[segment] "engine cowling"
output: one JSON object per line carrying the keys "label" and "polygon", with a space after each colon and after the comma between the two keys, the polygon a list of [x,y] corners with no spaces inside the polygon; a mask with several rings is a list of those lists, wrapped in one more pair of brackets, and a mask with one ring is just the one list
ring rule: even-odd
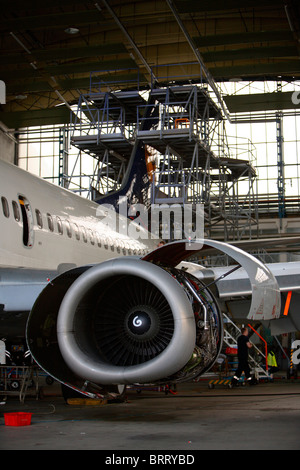
{"label": "engine cowling", "polygon": [[81,391],[91,392],[111,384],[171,383],[195,378],[211,367],[219,354],[222,343],[222,316],[214,298],[201,282],[189,274],[173,267],[163,267],[140,259],[127,257],[114,259],[97,265],[73,269],[57,277],[44,290],[36,301],[27,323],[27,343],[36,362],[54,378]]}

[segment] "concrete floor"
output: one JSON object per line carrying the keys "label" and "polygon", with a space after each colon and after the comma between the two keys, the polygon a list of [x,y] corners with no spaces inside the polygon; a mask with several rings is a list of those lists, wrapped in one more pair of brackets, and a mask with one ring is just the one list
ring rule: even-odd
{"label": "concrete floor", "polygon": [[[218,384],[214,389],[209,389],[207,381],[179,385],[176,395],[153,391],[143,391],[139,394],[134,390],[129,390],[125,403],[111,403],[100,406],[69,405],[64,402],[56,383],[44,390],[45,396],[38,400],[28,397],[22,405],[16,397],[8,397],[6,404],[0,406],[0,450],[104,450],[104,456],[112,457],[113,453],[108,451],[119,451],[118,456],[124,451],[133,453],[137,451],[183,451],[196,456],[196,450],[254,450],[258,449],[273,450],[300,450],[300,381],[277,380],[272,383],[261,383],[255,386],[247,386],[230,389]],[[3,412],[25,411],[33,413],[30,426],[14,427],[5,425]]]}

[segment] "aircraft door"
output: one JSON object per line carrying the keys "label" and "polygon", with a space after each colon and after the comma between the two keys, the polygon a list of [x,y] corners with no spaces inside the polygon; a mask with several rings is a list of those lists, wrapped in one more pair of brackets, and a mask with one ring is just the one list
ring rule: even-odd
{"label": "aircraft door", "polygon": [[23,245],[29,248],[33,247],[34,239],[34,231],[33,216],[30,204],[26,197],[20,195],[19,198],[19,202],[21,210],[22,215],[23,227]]}

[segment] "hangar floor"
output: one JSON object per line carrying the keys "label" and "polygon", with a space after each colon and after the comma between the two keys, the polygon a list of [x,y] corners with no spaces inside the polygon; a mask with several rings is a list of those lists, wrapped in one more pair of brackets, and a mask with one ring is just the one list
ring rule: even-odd
{"label": "hangar floor", "polygon": [[[17,397],[8,397],[6,404],[0,406],[0,450],[101,450],[105,451],[156,450],[179,450],[191,452],[198,450],[240,450],[300,450],[300,381],[276,380],[272,383],[261,383],[255,386],[242,386],[232,389],[219,385],[209,390],[208,381],[178,385],[176,394],[145,390],[138,394],[136,390],[128,390],[126,402],[94,406],[66,404],[59,391],[58,383],[44,389],[44,397],[38,400],[27,397],[24,404],[20,403]],[[31,425],[18,427],[5,425],[4,414],[17,411],[32,412]]]}

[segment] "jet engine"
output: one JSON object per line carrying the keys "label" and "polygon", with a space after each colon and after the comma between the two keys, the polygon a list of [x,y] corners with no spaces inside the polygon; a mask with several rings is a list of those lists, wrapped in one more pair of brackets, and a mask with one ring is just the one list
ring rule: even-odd
{"label": "jet engine", "polygon": [[252,256],[234,246],[210,240],[189,242],[182,240],[158,248],[141,259],[137,257],[125,257],[108,260],[100,264],[71,269],[51,281],[38,297],[28,318],[26,333],[28,346],[35,361],[50,375],[67,386],[86,394],[94,396],[119,385],[131,384],[160,383],[170,384],[194,379],[210,369],[216,360],[222,347],[223,337],[222,314],[213,294],[199,277],[184,269],[179,269],[180,263],[190,256],[203,249],[223,251],[247,271],[252,289],[252,298],[248,318],[253,320],[278,317],[280,310],[279,289],[276,280],[266,266]]}
{"label": "jet engine", "polygon": [[186,272],[172,267],[164,267],[139,259],[126,257],[110,260],[97,265],[73,269],[59,276],[47,285],[38,298],[31,312],[27,325],[27,342],[34,359],[50,376],[71,387],[89,394],[113,384],[173,383],[195,378],[211,367],[219,354],[222,343],[222,317],[215,299],[202,282]]}

